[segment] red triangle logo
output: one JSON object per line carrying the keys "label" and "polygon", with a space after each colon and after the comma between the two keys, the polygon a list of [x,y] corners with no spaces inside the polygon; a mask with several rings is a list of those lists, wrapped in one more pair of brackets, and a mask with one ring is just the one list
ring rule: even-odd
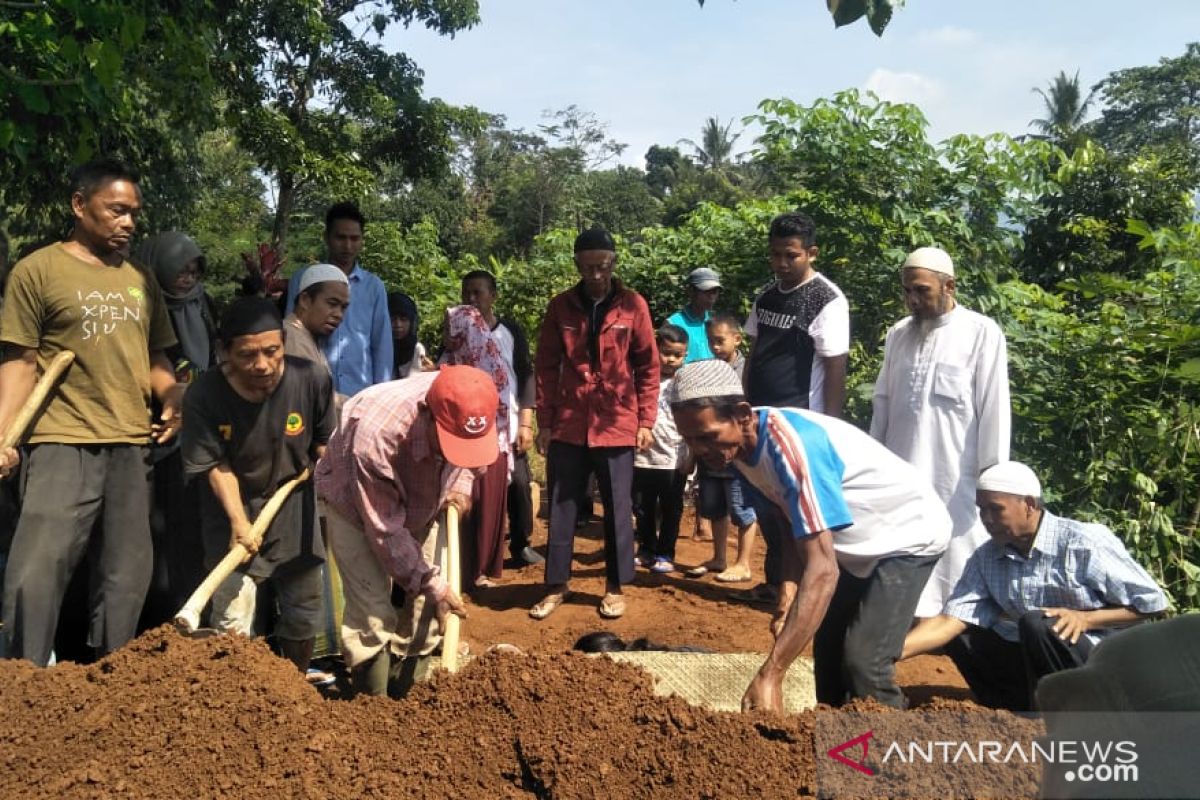
{"label": "red triangle logo", "polygon": [[[861,735],[842,743],[827,751],[827,755],[843,764],[870,776],[875,774],[874,770],[864,764],[868,755],[868,744],[873,735],[872,730]],[[862,748],[861,760],[857,761],[845,755],[845,751],[859,746]]]}

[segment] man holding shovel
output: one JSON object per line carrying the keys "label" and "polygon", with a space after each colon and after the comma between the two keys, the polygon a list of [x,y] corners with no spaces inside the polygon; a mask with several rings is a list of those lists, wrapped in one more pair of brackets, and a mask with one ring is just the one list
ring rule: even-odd
{"label": "man holding shovel", "polygon": [[771,628],[776,642],[743,698],[743,708],[782,711],[782,682],[788,667],[812,640],[817,701],[836,706],[854,698],[869,697],[901,709],[905,700],[894,680],[894,662],[899,658],[918,598],[951,533],[951,518],[930,484],[916,475],[910,466],[858,428],[832,417],[801,409],[750,406],[742,392],[742,382],[728,363],[711,359],[686,365],[677,372],[671,405],[678,429],[694,454],[714,469],[734,468],[761,497],[763,511],[777,515],[776,525],[788,534],[782,544],[782,590]]}
{"label": "man holding shovel", "polygon": [[[462,364],[371,387],[350,398],[342,410],[340,423],[316,472],[317,489],[329,512],[327,533],[342,576],[345,605],[342,629],[343,652],[355,692],[380,696],[389,693],[389,678],[396,678],[395,689],[402,695],[428,666],[428,658],[440,642],[447,613],[466,617],[465,606],[434,565],[439,552],[437,515],[450,504],[467,512],[474,477],[472,471],[494,463],[499,455],[496,421],[500,401],[494,381],[480,369]],[[406,597],[402,610],[392,606],[393,586]]]}
{"label": "man holding shovel", "polygon": [[305,672],[312,655],[313,641],[321,622],[323,542],[315,528],[312,492],[291,493],[261,538],[251,531],[251,522],[278,487],[302,472],[320,457],[336,423],[332,384],[327,369],[304,359],[285,356],[283,321],[275,305],[265,298],[247,297],[235,301],[223,316],[218,334],[222,355],[221,367],[202,373],[186,396],[182,451],[185,474],[193,479],[203,478],[201,497],[202,529],[208,567],[217,563],[235,543],[243,545],[254,557],[218,587],[213,597],[213,623],[222,630],[251,635],[258,582],[271,580],[277,593],[281,615],[274,631],[284,656]]}
{"label": "man holding shovel", "polygon": [[[0,334],[4,355],[0,368],[0,432],[6,429],[30,397],[39,376],[59,352],[73,350],[76,358],[29,436],[30,451],[23,475],[24,501],[6,570],[3,609],[9,656],[47,665],[50,657],[63,598],[72,574],[92,547],[97,557],[91,561],[93,603],[88,643],[103,655],[133,638],[153,568],[149,513],[149,442],[167,442],[179,428],[182,391],[164,351],[176,343],[157,282],[125,259],[142,203],[136,177],[123,164],[101,160],[80,167],[72,176],[70,203],[75,225],[68,239],[37,250],[15,265],[8,281]],[[16,449],[0,450],[0,479],[15,471],[18,460]],[[162,402],[161,422],[151,424],[150,394]],[[103,535],[92,541],[93,525],[100,519]]]}

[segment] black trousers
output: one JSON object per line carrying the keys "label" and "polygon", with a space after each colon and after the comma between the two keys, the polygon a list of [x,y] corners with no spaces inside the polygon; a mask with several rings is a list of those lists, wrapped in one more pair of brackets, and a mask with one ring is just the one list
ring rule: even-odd
{"label": "black trousers", "polygon": [[150,521],[154,555],[153,574],[138,628],[140,632],[169,622],[207,574],[201,528],[199,481],[185,482],[180,449],[176,448],[154,463]]}
{"label": "black trousers", "polygon": [[[21,513],[6,568],[3,610],[8,656],[46,665],[52,652],[60,607],[72,574],[88,554],[90,570],[90,619],[88,644],[104,655],[133,638],[154,565],[149,520],[149,478],[148,447],[131,445],[86,445],[42,444],[31,447],[23,472],[24,491]],[[94,535],[93,524],[99,519],[102,524]]]}
{"label": "black trousers", "polygon": [[633,447],[607,447],[593,448],[552,440],[548,453],[547,470],[553,476],[548,551],[544,582],[549,585],[568,583],[571,572],[575,526],[581,498],[585,493],[589,474],[594,472],[598,480],[604,511],[606,581],[612,586],[630,583],[634,580],[634,558],[631,495],[633,468]]}
{"label": "black trousers", "polygon": [[1018,623],[1019,642],[1008,641],[990,629],[973,626],[945,646],[947,651],[980,703],[990,707],[1022,712],[1034,711],[1034,692],[1040,679],[1049,674],[1081,666],[1086,662],[1093,648],[1085,636],[1073,645],[1059,638],[1051,629],[1058,619],[1045,617],[1041,611],[1031,611],[1022,616]]}
{"label": "black trousers", "polygon": [[530,544],[535,511],[532,505],[531,490],[531,474],[527,454],[521,453],[515,455],[507,493],[507,510],[509,526],[509,552],[515,558],[519,558],[521,552]]}
{"label": "black trousers", "polygon": [[635,467],[633,478],[633,502],[636,521],[636,537],[640,549],[649,555],[664,557],[673,562],[683,509],[683,493],[687,476],[674,468],[656,469]]}
{"label": "black trousers", "polygon": [[920,596],[939,556],[899,556],[880,560],[869,577],[860,578],[842,570],[828,610],[812,641],[817,702],[838,706],[853,698],[872,697],[886,705],[903,709],[905,699],[894,678],[895,662],[899,657]]}

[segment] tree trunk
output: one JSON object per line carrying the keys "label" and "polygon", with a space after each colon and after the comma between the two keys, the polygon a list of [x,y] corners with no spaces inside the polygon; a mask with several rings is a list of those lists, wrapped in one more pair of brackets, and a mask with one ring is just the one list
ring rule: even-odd
{"label": "tree trunk", "polygon": [[284,170],[280,172],[278,184],[279,188],[275,218],[272,236],[272,244],[281,255],[286,251],[286,244],[289,231],[290,218],[296,199],[296,183],[294,174],[289,170]]}

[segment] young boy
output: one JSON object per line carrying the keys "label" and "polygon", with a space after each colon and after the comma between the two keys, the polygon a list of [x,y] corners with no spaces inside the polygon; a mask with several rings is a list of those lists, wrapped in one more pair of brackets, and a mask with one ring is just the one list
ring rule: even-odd
{"label": "young boy", "polygon": [[[742,485],[730,470],[711,470],[701,463],[699,467],[699,500],[697,514],[711,522],[714,548],[712,560],[687,572],[687,577],[701,577],[711,571],[719,573],[714,578],[720,582],[731,583],[749,580],[751,576],[750,561],[757,528],[757,519],[754,509],[743,496]],[[705,325],[709,346],[715,358],[731,365],[741,379],[745,361],[740,351],[742,339],[741,327],[736,317],[728,314],[717,314],[708,320]],[[737,559],[733,567],[726,569],[727,538],[730,518],[738,525]]]}
{"label": "young boy", "polygon": [[[657,573],[674,572],[674,555],[683,507],[683,492],[688,470],[687,459],[669,407],[671,381],[674,374],[687,358],[689,338],[687,332],[676,325],[666,324],[659,329],[656,335],[660,366],[659,412],[652,431],[654,439],[650,447],[634,454],[633,501],[636,523],[636,535],[639,546],[638,562]],[[661,528],[656,524],[661,510]]]}

